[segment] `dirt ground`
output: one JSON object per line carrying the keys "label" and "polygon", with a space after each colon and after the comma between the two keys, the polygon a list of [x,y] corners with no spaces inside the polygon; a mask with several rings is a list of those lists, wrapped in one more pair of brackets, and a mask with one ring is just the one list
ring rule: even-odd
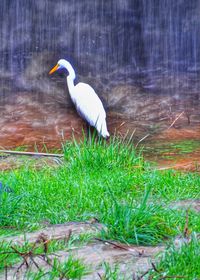
{"label": "dirt ground", "polygon": [[[102,228],[106,230],[105,226],[93,221],[89,221],[87,222],[72,222],[64,224],[53,225],[53,226],[48,225],[42,229],[31,233],[23,234],[16,236],[0,238],[0,241],[12,242],[12,246],[19,244],[24,244],[25,240],[35,245],[42,236],[49,242],[53,240],[67,240],[66,243],[66,249],[56,252],[56,256],[61,262],[65,261],[71,255],[82,260],[86,266],[90,268],[90,273],[82,279],[93,280],[100,279],[99,275],[103,276],[104,272],[102,265],[105,262],[109,263],[111,266],[118,265],[120,272],[129,279],[142,275],[151,268],[156,256],[164,251],[165,247],[161,244],[158,246],[130,246],[113,241],[107,240],[105,241],[97,237]],[[7,280],[20,279],[26,279],[26,274],[28,270],[37,272],[38,268],[31,263],[31,259],[27,256],[28,268],[24,265],[19,269],[20,264],[22,264],[23,259],[18,263],[7,269],[6,274]],[[187,208],[200,212],[200,200],[185,200],[176,202],[171,205],[172,209]],[[69,242],[69,235],[70,238],[88,233],[92,235],[91,240],[83,245],[76,245],[70,248],[67,246],[67,242]],[[39,268],[43,268],[46,272],[50,268],[47,262],[37,256],[32,255]],[[186,241],[181,237],[177,236],[174,241],[177,246]],[[0,274],[0,279],[5,279],[5,272]],[[50,260],[54,259],[55,255],[49,255]]]}
{"label": "dirt ground", "polygon": [[[12,245],[19,244],[23,244],[25,240],[33,243],[37,241],[39,236],[42,234],[49,240],[65,239],[71,231],[71,236],[73,236],[88,233],[93,234],[93,239],[89,243],[82,246],[78,245],[69,250],[66,243],[66,250],[55,252],[61,262],[65,261],[71,255],[82,260],[87,267],[89,267],[91,271],[89,275],[86,276],[82,279],[100,279],[98,274],[103,275],[104,271],[101,265],[105,262],[109,263],[112,267],[116,264],[118,265],[121,272],[127,277],[131,277],[136,271],[141,273],[147,270],[151,267],[151,262],[158,253],[164,251],[164,246],[149,247],[139,246],[129,246],[115,242],[105,242],[102,240],[94,237],[96,236],[104,225],[87,223],[77,223],[74,222],[60,225],[50,226],[41,230],[31,233],[14,237],[0,238],[0,241],[12,242]],[[17,274],[16,273],[20,263],[15,265],[7,271],[7,279],[24,279],[27,269],[25,265],[21,268]],[[39,266],[46,270],[49,268],[48,264],[44,261],[35,256],[35,260]],[[5,273],[0,274],[0,279],[5,279]],[[36,272],[37,268],[32,265],[31,270]],[[51,258],[55,257],[50,255]]]}
{"label": "dirt ground", "polygon": [[[167,142],[190,140],[200,140],[200,123],[198,102],[196,102],[190,97],[185,100],[173,98],[167,95],[157,95],[144,93],[141,88],[134,86],[121,85],[113,88],[109,94],[102,93],[102,97],[110,108],[106,108],[108,129],[111,135],[117,134],[122,137],[133,135],[133,144],[140,147],[154,141]],[[72,105],[68,95],[61,92],[54,94],[52,89],[50,93],[44,92],[13,92],[6,95],[0,101],[0,149],[16,149],[16,147],[20,147],[30,151],[46,151],[57,150],[61,148],[61,144],[73,136],[78,139],[83,137],[83,133],[82,129],[86,129],[85,122],[78,116],[76,111]],[[164,169],[171,168],[196,171],[196,166],[200,164],[200,152],[190,154],[189,156],[177,157],[173,159],[167,159],[163,161],[159,156],[156,160],[159,167]],[[9,164],[0,162],[0,170],[6,169]]]}

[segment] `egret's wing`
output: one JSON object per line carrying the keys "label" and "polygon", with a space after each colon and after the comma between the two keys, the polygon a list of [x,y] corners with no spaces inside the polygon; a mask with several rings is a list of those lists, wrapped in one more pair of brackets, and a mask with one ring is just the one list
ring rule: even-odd
{"label": "egret's wing", "polygon": [[93,88],[88,85],[83,83],[79,83],[75,88],[75,100],[74,100],[76,108],[81,117],[85,119],[91,126],[95,126],[96,127],[97,122],[101,119],[105,119],[106,117],[105,111],[104,109],[101,101],[93,89]]}

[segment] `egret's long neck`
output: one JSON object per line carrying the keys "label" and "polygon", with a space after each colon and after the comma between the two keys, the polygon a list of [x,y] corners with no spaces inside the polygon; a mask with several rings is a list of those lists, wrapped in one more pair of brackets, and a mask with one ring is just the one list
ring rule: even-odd
{"label": "egret's long neck", "polygon": [[65,65],[64,65],[67,70],[69,73],[69,75],[67,77],[67,82],[69,90],[70,95],[73,91],[74,87],[74,81],[76,77],[75,72],[71,64],[67,61],[65,61]]}

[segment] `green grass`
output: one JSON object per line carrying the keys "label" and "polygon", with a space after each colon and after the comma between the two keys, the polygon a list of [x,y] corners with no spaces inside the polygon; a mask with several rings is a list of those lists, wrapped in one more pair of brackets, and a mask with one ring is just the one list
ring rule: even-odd
{"label": "green grass", "polygon": [[[6,235],[6,228],[11,227],[15,231],[24,231],[33,230],[39,227],[44,220],[52,224],[63,223],[70,221],[86,221],[94,217],[107,226],[107,231],[101,234],[107,238],[135,244],[156,244],[183,231],[185,220],[185,210],[172,210],[169,204],[175,200],[194,198],[199,198],[200,177],[196,174],[182,174],[171,171],[153,171],[144,161],[140,154],[136,153],[132,144],[114,138],[108,143],[101,141],[68,142],[64,148],[65,158],[64,164],[55,168],[47,166],[39,170],[27,164],[21,169],[0,173],[0,181],[12,188],[13,192],[9,193],[3,192],[0,196],[0,221],[1,229],[0,234]],[[190,231],[200,231],[200,220],[197,213],[191,211],[190,220]],[[13,230],[9,229],[8,234]]]}
{"label": "green grass", "polygon": [[[43,243],[30,243],[26,241],[22,244],[14,244],[11,242],[2,241],[0,244],[0,271],[4,269],[6,267],[4,266],[10,267],[15,264],[18,263],[22,262],[23,258],[17,253],[15,251],[12,247],[13,247],[19,251],[19,252],[27,254],[27,256],[30,251],[33,253],[33,256],[37,254],[44,254],[44,247]],[[79,236],[73,234],[67,242],[63,239],[59,240],[52,240],[48,243],[46,255],[50,255],[55,252],[60,251],[70,251],[73,247],[79,248],[84,245],[91,241],[91,240],[94,236],[91,234],[83,234],[77,235]]]}
{"label": "green grass", "polygon": [[[125,276],[125,273],[120,272],[120,269],[118,265],[111,265],[108,263],[103,263],[104,272],[101,276],[101,279],[106,280],[119,280],[140,279],[148,280],[153,279],[153,280],[170,279],[175,279],[200,280],[200,265],[199,267],[200,259],[200,241],[194,233],[191,237],[191,241],[183,243],[178,247],[173,244],[175,243],[170,243],[164,252],[161,253],[157,256],[155,261],[150,269],[144,272],[134,271],[134,275],[138,275],[134,278],[131,277],[131,271],[129,271],[130,276]],[[154,264],[155,270],[153,267]]]}
{"label": "green grass", "polygon": [[[0,176],[0,181],[13,189],[10,193],[0,192],[0,236],[3,237],[33,230],[42,227],[44,221],[53,224],[63,223],[71,221],[87,221],[94,217],[101,223],[106,225],[106,230],[101,231],[101,238],[116,240],[131,244],[155,245],[174,237],[179,234],[183,234],[186,221],[186,210],[172,207],[175,201],[189,199],[200,199],[200,178],[199,174],[181,173],[172,171],[154,171],[143,159],[140,153],[136,152],[132,144],[123,140],[113,138],[110,142],[100,141],[67,142],[64,148],[64,163],[55,167],[46,165],[42,169],[35,168],[32,162],[24,160],[24,166],[14,170],[2,172]],[[154,279],[159,279],[164,276],[187,275],[192,279],[198,279],[199,275],[198,258],[200,246],[199,241],[193,237],[192,242],[178,249],[171,245],[155,267],[159,270],[159,274],[152,270],[148,275]],[[88,274],[88,269],[81,260],[70,257],[62,264],[56,257],[53,264],[47,275],[43,270],[36,273],[29,272],[29,279],[57,279],[61,272],[71,279],[81,279],[83,275]],[[16,254],[5,254],[6,251],[10,251],[10,244],[3,241],[0,245],[0,269],[20,261],[20,257]],[[104,264],[104,273],[101,279],[124,279],[117,266],[112,268],[109,264]],[[188,226],[190,232],[200,232],[200,218],[198,213],[191,209],[189,213],[189,222]],[[49,254],[67,247],[63,240],[50,243],[48,250]],[[91,236],[83,236],[77,239],[79,245],[90,240]],[[18,246],[18,250],[25,251],[30,249],[31,244],[26,243],[22,246]],[[68,249],[77,240],[69,240]],[[38,247],[36,253],[42,252],[42,248]]]}
{"label": "green grass", "polygon": [[66,279],[78,279],[76,280],[82,279],[83,276],[88,274],[89,270],[88,269],[83,262],[79,259],[75,259],[74,257],[70,256],[69,256],[67,260],[63,262],[61,262],[56,258],[54,258],[52,266],[47,272],[43,269],[36,273],[29,271],[29,273],[27,273],[26,279],[31,280],[40,280],[44,279],[45,280]]}
{"label": "green grass", "polygon": [[190,242],[185,244],[178,248],[173,245],[169,246],[169,247],[162,256],[161,259],[156,267],[157,268],[157,272],[153,270],[149,273],[147,279],[160,279],[163,277],[177,279],[182,276],[186,279],[191,280],[195,280],[200,279],[200,241],[194,234]]}
{"label": "green grass", "polygon": [[104,280],[108,280],[106,279],[113,280],[122,280],[122,278],[120,274],[119,267],[116,265],[115,264],[112,268],[109,263],[104,262],[102,265],[104,270],[104,272],[102,276],[101,274],[101,279]]}

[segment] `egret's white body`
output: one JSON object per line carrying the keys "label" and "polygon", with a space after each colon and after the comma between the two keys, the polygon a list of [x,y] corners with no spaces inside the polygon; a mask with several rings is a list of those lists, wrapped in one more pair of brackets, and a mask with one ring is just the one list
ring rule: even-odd
{"label": "egret's white body", "polygon": [[74,81],[76,76],[73,68],[69,62],[63,59],[60,59],[57,64],[50,72],[50,74],[58,69],[65,68],[70,73],[67,77],[67,82],[70,96],[79,114],[83,119],[87,121],[89,125],[95,127],[99,135],[105,138],[109,137],[109,133],[107,129],[106,118],[106,114],[102,103],[98,96],[95,92],[93,88],[89,85],[85,83],[79,83],[76,85],[74,85]]}

